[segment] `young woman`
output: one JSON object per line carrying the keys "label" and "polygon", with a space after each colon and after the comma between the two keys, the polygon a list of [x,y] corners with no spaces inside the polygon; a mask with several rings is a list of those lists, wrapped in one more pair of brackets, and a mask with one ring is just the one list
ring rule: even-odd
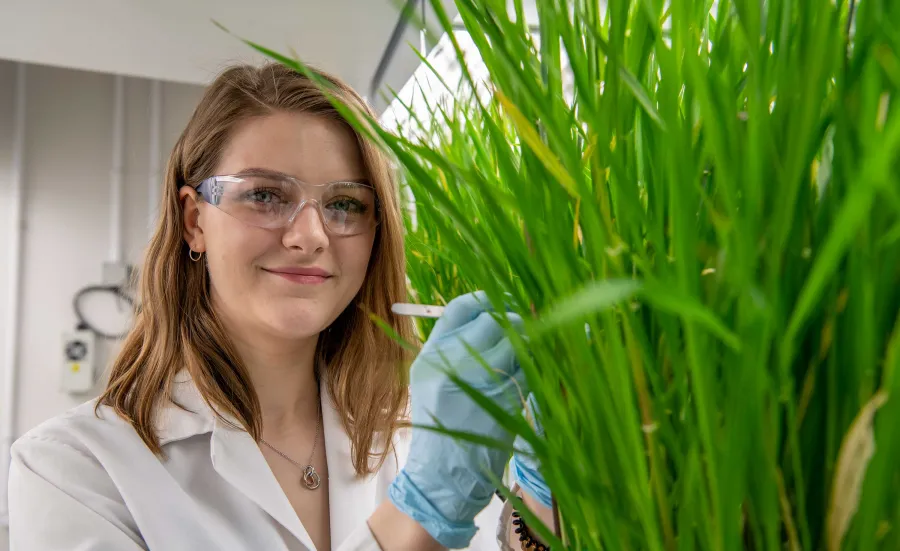
{"label": "young woman", "polygon": [[[433,422],[510,442],[509,436],[452,384],[441,368],[445,359],[465,378],[513,412],[522,406],[516,386],[522,379],[510,344],[481,294],[467,295],[452,301],[413,365],[411,385],[404,375],[410,357],[367,318],[371,312],[386,320],[402,338],[413,338],[409,321],[391,314],[391,303],[406,299],[402,224],[396,186],[384,155],[356,134],[310,80],[278,64],[260,67],[241,66],[228,69],[210,86],[173,150],[165,177],[161,217],[145,257],[136,322],[114,363],[104,395],[32,430],[14,445],[10,481],[11,542],[13,550],[267,550],[497,548],[496,534],[508,538],[505,523],[497,531],[498,510],[486,510],[508,457],[501,452],[459,443],[432,431],[416,429],[409,440],[399,428],[405,418],[424,425]],[[339,80],[323,73],[342,102],[366,110],[361,98]],[[461,342],[474,346],[502,377],[490,377]]]}

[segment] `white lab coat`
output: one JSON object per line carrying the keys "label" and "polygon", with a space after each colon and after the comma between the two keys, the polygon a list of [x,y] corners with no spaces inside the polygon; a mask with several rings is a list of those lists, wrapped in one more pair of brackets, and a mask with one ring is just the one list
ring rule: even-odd
{"label": "white lab coat", "polygon": [[[252,550],[257,551],[315,551],[315,547],[253,439],[245,431],[234,429],[216,418],[201,397],[190,377],[183,372],[177,379],[172,397],[191,412],[170,405],[161,411],[157,428],[166,459],[162,460],[149,451],[132,427],[105,406],[97,418],[92,400],[31,430],[13,445],[9,497],[11,551],[135,551],[141,549],[168,551]],[[365,479],[356,478],[350,458],[350,441],[326,391],[322,392],[323,425],[329,476],[330,527],[333,549],[344,551],[375,551],[380,550],[365,522],[384,498],[405,454],[408,438],[398,434],[397,455],[388,457],[380,471]],[[480,529],[469,549],[483,551],[499,549],[496,536],[502,505],[496,498],[475,520]]]}

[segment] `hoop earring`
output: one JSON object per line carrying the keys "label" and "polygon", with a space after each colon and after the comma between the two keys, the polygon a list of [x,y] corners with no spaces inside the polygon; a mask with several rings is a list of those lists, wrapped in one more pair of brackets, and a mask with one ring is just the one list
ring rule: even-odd
{"label": "hoop earring", "polygon": [[195,262],[199,261],[202,257],[203,253],[202,252],[198,252],[196,257],[196,259],[194,255],[195,251],[191,248],[189,252],[189,257],[191,261]]}

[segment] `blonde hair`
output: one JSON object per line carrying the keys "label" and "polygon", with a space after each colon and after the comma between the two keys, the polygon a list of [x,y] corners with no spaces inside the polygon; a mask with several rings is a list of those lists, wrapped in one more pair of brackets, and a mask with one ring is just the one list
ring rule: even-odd
{"label": "blonde hair", "polygon": [[[260,405],[245,368],[211,306],[207,273],[202,263],[190,262],[183,236],[183,217],[178,190],[186,185],[194,186],[214,171],[236,125],[242,121],[280,111],[309,113],[347,124],[320,88],[307,77],[277,63],[258,67],[242,65],[226,69],[207,90],[173,149],[167,168],[158,223],[148,247],[140,279],[140,302],[133,326],[112,365],[109,381],[96,407],[109,406],[130,423],[153,453],[163,454],[154,425],[158,409],[170,402],[170,387],[177,372],[186,367],[207,404],[221,417],[225,414],[239,421],[254,439],[262,437]],[[321,382],[331,395],[352,443],[352,460],[358,476],[377,471],[390,451],[393,434],[402,423],[408,396],[406,368],[409,359],[406,351],[368,320],[369,311],[384,320],[406,341],[413,340],[412,324],[391,312],[391,303],[406,299],[402,219],[396,182],[386,156],[355,132],[369,178],[380,200],[381,216],[365,281],[355,300],[321,336],[317,346]],[[335,98],[353,108],[372,114],[365,101],[344,82],[319,70],[314,72],[332,86]]]}

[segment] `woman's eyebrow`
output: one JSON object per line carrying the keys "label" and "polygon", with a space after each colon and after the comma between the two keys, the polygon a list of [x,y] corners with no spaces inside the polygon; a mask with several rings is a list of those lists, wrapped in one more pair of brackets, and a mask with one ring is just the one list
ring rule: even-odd
{"label": "woman's eyebrow", "polygon": [[[307,181],[289,174],[274,170],[258,167],[248,167],[235,174],[237,176],[256,176],[272,178],[277,178],[292,179],[304,182]],[[372,186],[371,181],[367,178],[363,177],[361,178],[344,178],[323,183],[322,185],[329,183],[352,183]]]}
{"label": "woman's eyebrow", "polygon": [[288,174],[270,169],[255,167],[249,167],[241,170],[235,175],[242,176],[256,176],[278,178],[295,178]]}

